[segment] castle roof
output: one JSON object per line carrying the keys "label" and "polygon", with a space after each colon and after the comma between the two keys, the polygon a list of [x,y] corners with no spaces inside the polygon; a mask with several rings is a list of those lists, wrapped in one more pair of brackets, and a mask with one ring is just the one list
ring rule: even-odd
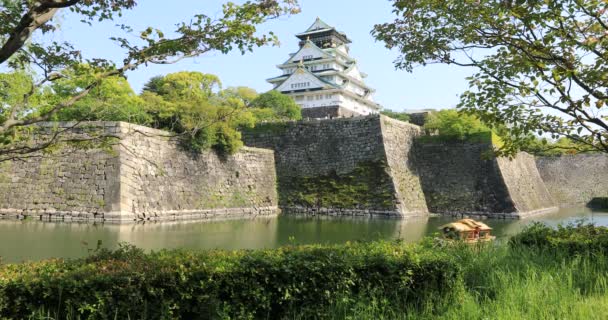
{"label": "castle roof", "polygon": [[317,17],[315,21],[305,32],[298,34],[295,36],[303,40],[310,36],[313,36],[319,34],[328,32],[330,33],[334,33],[339,35],[343,38],[344,42],[350,43],[351,42],[346,35],[346,34],[337,30],[333,27],[323,21],[318,17]]}

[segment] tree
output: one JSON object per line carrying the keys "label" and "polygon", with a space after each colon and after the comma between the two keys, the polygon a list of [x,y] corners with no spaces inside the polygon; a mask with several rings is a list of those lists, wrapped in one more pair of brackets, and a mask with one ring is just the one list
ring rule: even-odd
{"label": "tree", "polygon": [[[112,76],[101,80],[98,86],[92,89],[90,93],[72,105],[57,111],[51,119],[55,121],[123,121],[137,124],[148,125],[151,119],[144,109],[144,100],[135,93],[125,78],[116,76]],[[68,78],[64,78],[52,83],[49,90],[43,95],[41,99],[48,102],[53,101],[60,101],[74,95],[83,84],[82,79],[76,78],[77,82]]]}
{"label": "tree", "polygon": [[591,0],[518,1],[508,0],[394,0],[394,13],[398,16],[393,22],[376,25],[372,32],[376,39],[384,42],[388,48],[397,48],[401,53],[395,63],[397,67],[409,71],[415,66],[438,63],[475,68],[475,73],[469,80],[470,89],[461,96],[459,108],[474,113],[490,126],[506,125],[508,133],[500,137],[506,142],[501,153],[514,153],[531,134],[549,134],[554,138],[565,137],[599,151],[608,152],[608,110],[606,104],[608,89],[608,5],[605,1]]}
{"label": "tree", "polygon": [[275,90],[273,90],[260,95],[256,99],[252,101],[250,106],[255,109],[259,109],[254,111],[259,120],[299,120],[302,118],[301,111],[301,107],[290,97]]}
{"label": "tree", "polygon": [[248,87],[242,86],[237,87],[230,87],[220,92],[220,97],[227,100],[231,99],[235,99],[235,102],[247,107],[251,105],[252,101],[253,101],[258,97],[258,93],[253,89]]}
{"label": "tree", "polygon": [[491,130],[480,121],[477,117],[459,112],[454,109],[446,109],[430,113],[424,126],[424,129],[428,132],[455,139],[462,140],[469,136],[477,133],[490,132]]}
{"label": "tree", "polygon": [[[239,5],[230,2],[225,4],[220,17],[214,18],[201,13],[194,14],[192,18],[178,24],[171,37],[164,35],[169,34],[151,26],[143,30],[134,37],[132,28],[127,25],[119,25],[116,34],[109,35],[126,53],[119,63],[101,57],[83,58],[75,46],[67,42],[59,42],[45,35],[58,32],[59,24],[55,18],[61,10],[71,10],[70,19],[79,19],[85,23],[92,24],[108,20],[136,7],[135,0],[4,0],[0,9],[0,66],[12,68],[16,70],[35,69],[37,76],[19,101],[3,102],[0,136],[7,141],[15,132],[33,124],[50,120],[62,110],[71,107],[101,85],[104,79],[117,76],[122,77],[129,71],[150,64],[168,64],[213,51],[225,53],[235,49],[244,53],[260,46],[277,43],[277,37],[272,33],[257,35],[257,26],[270,19],[300,11],[295,0],[252,0]],[[37,104],[32,104],[33,97],[48,89],[48,85],[68,76],[86,79],[72,94],[39,109]],[[25,149],[8,145],[0,150],[0,161],[6,154],[11,159],[16,150],[27,153],[40,148]],[[119,32],[130,33],[128,37],[119,36]]]}
{"label": "tree", "polygon": [[146,113],[151,117],[150,126],[171,131],[184,138],[183,141],[188,148],[197,151],[212,148],[223,153],[234,153],[242,146],[241,135],[237,128],[244,127],[252,127],[254,123],[254,117],[242,103],[236,103],[231,99],[226,99],[220,95],[221,83],[217,76],[198,72],[178,72],[162,76],[154,77],[145,85],[141,97],[144,101]]}

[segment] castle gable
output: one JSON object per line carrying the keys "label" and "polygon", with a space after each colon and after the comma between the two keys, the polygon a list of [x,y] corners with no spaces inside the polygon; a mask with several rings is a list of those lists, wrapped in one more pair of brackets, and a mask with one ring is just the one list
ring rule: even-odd
{"label": "castle gable", "polygon": [[287,79],[280,85],[275,89],[281,92],[286,92],[304,90],[310,90],[332,88],[331,84],[327,82],[322,80],[302,67],[300,67]]}
{"label": "castle gable", "polygon": [[313,42],[307,41],[298,52],[293,55],[286,63],[296,63],[300,61],[316,60],[317,59],[331,58],[331,56],[327,53],[315,45]]}
{"label": "castle gable", "polygon": [[335,29],[317,17],[315,21],[305,32],[306,33],[322,30],[328,30]]}

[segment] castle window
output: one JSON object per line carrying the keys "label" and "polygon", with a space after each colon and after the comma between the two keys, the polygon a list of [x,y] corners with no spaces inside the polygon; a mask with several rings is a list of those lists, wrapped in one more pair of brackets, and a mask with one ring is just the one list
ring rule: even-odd
{"label": "castle window", "polygon": [[313,59],[313,55],[305,55],[304,57],[303,55],[303,60],[309,60]]}
{"label": "castle window", "polygon": [[310,82],[305,82],[301,83],[297,83],[291,84],[291,89],[298,89],[305,88],[310,86]]}

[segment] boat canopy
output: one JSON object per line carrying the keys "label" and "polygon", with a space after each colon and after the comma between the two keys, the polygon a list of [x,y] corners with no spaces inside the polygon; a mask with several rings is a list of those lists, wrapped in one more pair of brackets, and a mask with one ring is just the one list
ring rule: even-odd
{"label": "boat canopy", "polygon": [[475,231],[477,228],[481,231],[488,231],[493,229],[485,224],[481,222],[476,221],[472,219],[462,219],[455,222],[444,225],[438,228],[444,230],[447,228],[455,230],[459,232],[468,232]]}

